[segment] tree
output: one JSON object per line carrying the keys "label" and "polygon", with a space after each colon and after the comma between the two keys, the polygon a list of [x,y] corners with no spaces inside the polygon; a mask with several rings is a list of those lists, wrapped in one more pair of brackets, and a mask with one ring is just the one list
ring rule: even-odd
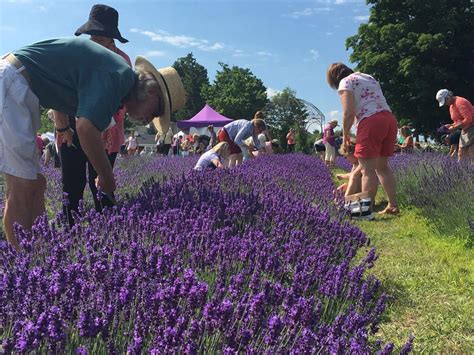
{"label": "tree", "polygon": [[209,85],[208,73],[206,68],[198,63],[191,52],[185,57],[178,58],[174,63],[173,66],[181,77],[187,95],[187,99],[185,107],[177,111],[174,115],[174,119],[187,119],[192,117],[204,107],[205,103],[201,93],[202,88]]}
{"label": "tree", "polygon": [[469,97],[474,91],[474,4],[469,0],[432,0],[428,1],[406,0],[366,0],[371,6],[369,22],[360,26],[357,34],[346,39],[346,48],[352,48],[351,61],[357,63],[357,70],[373,75],[379,80],[389,105],[401,123],[413,122],[423,132],[432,134],[441,121],[449,121],[449,114],[444,110],[439,109],[435,96],[438,89],[447,88],[460,96]]}
{"label": "tree", "polygon": [[55,128],[54,127],[54,122],[48,117],[47,113],[50,109],[45,109],[41,107],[40,110],[40,123],[41,121],[40,127],[38,131],[38,133],[54,132]]}
{"label": "tree", "polygon": [[311,146],[311,136],[305,128],[308,120],[309,114],[305,107],[304,103],[297,98],[295,91],[287,87],[283,91],[272,97],[270,104],[264,110],[265,121],[271,129],[273,137],[278,139],[285,149],[287,146],[286,136],[290,128],[294,128],[296,135],[296,150],[299,151],[310,152]]}
{"label": "tree", "polygon": [[250,119],[254,117],[255,112],[262,109],[268,101],[266,93],[266,88],[261,80],[256,77],[249,69],[240,68],[236,66],[231,67],[222,63],[218,64],[223,68],[217,74],[213,84],[203,89],[203,95],[209,105],[224,115],[234,119]]}

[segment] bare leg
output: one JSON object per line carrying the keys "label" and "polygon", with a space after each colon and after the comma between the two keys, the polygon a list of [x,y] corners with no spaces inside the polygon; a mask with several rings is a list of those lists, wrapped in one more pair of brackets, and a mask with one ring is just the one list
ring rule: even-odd
{"label": "bare leg", "polygon": [[388,165],[388,157],[379,157],[376,161],[376,172],[383,187],[386,193],[388,200],[388,208],[398,208],[396,196],[396,185],[395,178],[393,172]]}
{"label": "bare leg", "polygon": [[6,201],[4,215],[4,227],[7,240],[15,249],[19,250],[19,244],[14,234],[14,223],[18,223],[26,229],[30,229],[36,217],[44,211],[44,196],[40,196],[44,191],[45,181],[43,177],[38,180],[30,180],[21,178],[6,174]]}
{"label": "bare leg", "polygon": [[347,196],[355,194],[362,192],[362,174],[361,169],[356,169],[358,170],[355,170],[351,173],[349,178],[345,195]]}
{"label": "bare leg", "polygon": [[236,165],[241,165],[243,161],[243,154],[241,153],[237,154],[236,153],[236,158],[235,165],[238,166]]}
{"label": "bare leg", "polygon": [[228,165],[230,167],[232,167],[236,165],[237,154],[232,154],[229,156]]}
{"label": "bare leg", "polygon": [[465,147],[459,147],[458,150],[458,160],[459,162],[463,161],[467,161],[471,160],[474,161],[474,144],[469,145],[471,146]]}
{"label": "bare leg", "polygon": [[378,182],[377,181],[377,175],[375,170],[377,165],[377,158],[363,159],[359,158],[359,163],[362,167],[362,192],[367,192],[372,200],[374,200],[376,195]]}
{"label": "bare leg", "polygon": [[37,186],[34,193],[32,209],[32,222],[34,222],[37,218],[45,213],[45,199],[44,194],[46,190],[46,181],[45,177],[41,174],[37,174],[37,178],[36,182]]}

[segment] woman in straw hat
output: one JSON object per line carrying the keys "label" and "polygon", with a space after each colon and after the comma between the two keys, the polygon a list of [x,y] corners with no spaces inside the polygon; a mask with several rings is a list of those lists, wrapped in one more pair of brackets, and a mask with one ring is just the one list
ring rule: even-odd
{"label": "woman in straw hat", "polygon": [[325,161],[327,166],[334,166],[336,158],[336,136],[334,132],[335,127],[339,125],[337,120],[332,120],[324,127],[323,134],[323,143],[325,147]]}
{"label": "woman in straw hat", "polygon": [[157,69],[144,58],[138,57],[135,63],[135,71],[120,57],[102,46],[88,39],[74,38],[64,38],[46,40],[23,47],[0,59],[0,95],[4,98],[7,109],[0,112],[0,139],[4,144],[4,149],[0,151],[0,172],[5,173],[7,188],[4,228],[8,241],[18,249],[20,245],[13,234],[13,226],[16,222],[29,229],[36,217],[44,213],[44,201],[45,179],[40,173],[35,142],[35,135],[40,123],[39,105],[53,109],[57,132],[68,145],[72,145],[72,132],[67,116],[76,116],[76,131],[82,148],[98,174],[97,184],[105,194],[112,196],[115,186],[113,172],[102,142],[101,132],[111,125],[111,118],[120,106],[124,105],[131,120],[141,124],[149,124],[152,120],[164,126],[169,126],[171,112],[183,107],[185,100],[185,91],[178,74],[173,68]]}
{"label": "woman in straw hat", "polygon": [[347,147],[350,143],[350,131],[353,124],[357,125],[356,143],[354,156],[359,160],[363,170],[362,191],[369,194],[370,199],[374,200],[377,189],[378,178],[385,190],[388,200],[388,206],[380,213],[393,214],[399,213],[396,196],[394,175],[388,164],[388,159],[393,154],[397,136],[397,122],[386,101],[379,84],[372,76],[359,72],[355,72],[344,64],[339,62],[331,64],[327,72],[327,80],[330,87],[338,90],[343,109],[343,144]]}
{"label": "woman in straw hat", "polygon": [[229,157],[229,144],[226,142],[220,142],[210,150],[201,155],[194,169],[195,170],[202,170],[207,168],[214,169],[219,168],[223,168],[227,166],[227,161]]}

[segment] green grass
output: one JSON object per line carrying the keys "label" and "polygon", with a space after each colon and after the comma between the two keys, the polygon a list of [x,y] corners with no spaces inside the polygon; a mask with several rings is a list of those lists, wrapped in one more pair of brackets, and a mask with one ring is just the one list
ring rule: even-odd
{"label": "green grass", "polygon": [[[371,272],[382,281],[383,290],[391,296],[378,336],[386,340],[393,341],[397,347],[401,347],[411,333],[415,336],[413,349],[415,353],[447,353],[474,354],[474,249],[465,248],[462,241],[446,237],[437,231],[418,209],[404,209],[399,216],[377,216],[375,221],[355,222],[370,238],[372,246],[377,248],[379,258]],[[386,203],[383,193],[379,192],[376,201],[376,210],[380,210]]]}

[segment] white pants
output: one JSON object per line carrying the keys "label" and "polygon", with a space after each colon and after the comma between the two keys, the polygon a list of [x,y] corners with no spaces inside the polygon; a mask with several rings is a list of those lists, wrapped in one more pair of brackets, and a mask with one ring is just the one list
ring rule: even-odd
{"label": "white pants", "polygon": [[328,161],[335,162],[336,156],[336,152],[335,147],[328,143],[324,143],[326,149],[325,152],[325,161]]}
{"label": "white pants", "polygon": [[18,69],[5,59],[0,59],[0,172],[6,173],[21,178],[33,180],[37,180],[37,175],[40,171],[39,160],[39,153],[36,142],[36,133],[40,126],[39,100],[30,88],[28,83],[21,73],[24,69],[24,66]]}

